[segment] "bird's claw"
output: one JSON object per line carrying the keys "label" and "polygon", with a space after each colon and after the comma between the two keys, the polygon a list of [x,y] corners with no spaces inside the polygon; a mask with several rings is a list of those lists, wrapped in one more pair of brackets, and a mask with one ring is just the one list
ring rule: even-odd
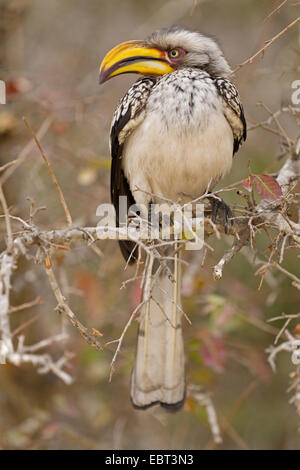
{"label": "bird's claw", "polygon": [[232,226],[233,224],[233,219],[234,215],[229,206],[218,196],[219,197],[209,197],[212,209],[212,214],[211,218],[213,223],[215,223],[217,218],[217,215],[219,210],[221,211],[222,219],[223,224],[225,229],[225,233],[228,233],[228,223],[229,221]]}

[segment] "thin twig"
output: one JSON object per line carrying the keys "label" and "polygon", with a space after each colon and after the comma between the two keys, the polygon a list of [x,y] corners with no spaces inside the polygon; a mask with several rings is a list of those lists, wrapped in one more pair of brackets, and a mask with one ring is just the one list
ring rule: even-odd
{"label": "thin twig", "polygon": [[[31,139],[21,151],[16,160],[14,164],[9,166],[3,174],[0,179],[0,184],[4,184],[7,180],[25,160],[32,151],[35,145],[34,139]],[[39,140],[43,138],[49,129],[53,120],[51,116],[46,118],[40,127],[36,135]]]}
{"label": "thin twig", "polygon": [[240,64],[232,71],[230,75],[234,74],[247,64],[251,64],[255,58],[262,54],[263,55],[268,48],[277,40],[300,21],[300,17],[298,17],[272,38],[272,39],[265,41],[265,45],[249,58]]}
{"label": "thin twig", "polygon": [[13,244],[13,239],[11,226],[9,212],[5,196],[3,190],[1,183],[0,186],[0,199],[5,217],[6,228],[7,232],[7,239],[8,237],[7,245],[8,251],[11,251]]}
{"label": "thin twig", "polygon": [[8,311],[9,314],[13,314],[13,313],[27,309],[41,304],[41,298],[39,295],[37,298],[32,301],[23,303],[23,304],[14,307],[10,307]]}
{"label": "thin twig", "polygon": [[66,216],[67,224],[70,227],[72,227],[72,220],[70,212],[67,205],[62,191],[58,183],[52,168],[45,154],[37,137],[28,121],[24,116],[23,120],[27,128],[32,135],[35,142],[41,154],[41,155],[45,162],[50,174],[57,191]]}
{"label": "thin twig", "polygon": [[288,0],[283,0],[279,5],[268,14],[264,21],[264,23],[274,15],[280,11],[280,10]]}
{"label": "thin twig", "polygon": [[89,344],[99,351],[104,350],[96,338],[100,335],[96,333],[96,330],[89,331],[77,318],[66,302],[66,300],[62,293],[60,288],[58,284],[51,265],[49,265],[45,268],[48,276],[49,281],[50,285],[58,303],[56,310],[60,312],[60,313],[64,313],[72,325],[76,327],[81,335],[85,340]]}

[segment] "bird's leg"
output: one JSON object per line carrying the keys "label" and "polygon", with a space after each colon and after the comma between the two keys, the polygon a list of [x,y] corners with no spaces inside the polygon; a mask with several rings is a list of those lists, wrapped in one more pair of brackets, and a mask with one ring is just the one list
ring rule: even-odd
{"label": "bird's leg", "polygon": [[217,222],[216,221],[217,215],[219,210],[221,211],[221,215],[223,224],[225,229],[225,233],[229,232],[228,231],[228,222],[230,221],[231,225],[233,225],[233,219],[234,215],[229,206],[225,203],[223,199],[218,196],[213,196],[209,198],[212,210],[212,213],[211,218],[213,223]]}

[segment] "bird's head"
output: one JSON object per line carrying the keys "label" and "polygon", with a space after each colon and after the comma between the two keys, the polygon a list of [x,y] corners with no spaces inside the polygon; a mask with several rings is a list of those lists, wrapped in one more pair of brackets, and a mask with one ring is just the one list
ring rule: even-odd
{"label": "bird's head", "polygon": [[191,31],[178,27],[173,27],[156,31],[144,40],[129,41],[122,43],[110,50],[104,58],[101,64],[99,82],[100,84],[117,75],[125,73],[137,73],[145,76],[150,75],[162,75],[173,72],[180,68],[191,67],[200,69],[206,71],[213,76],[221,76],[226,77],[231,71],[227,61],[224,57],[222,52],[215,40],[198,32]]}

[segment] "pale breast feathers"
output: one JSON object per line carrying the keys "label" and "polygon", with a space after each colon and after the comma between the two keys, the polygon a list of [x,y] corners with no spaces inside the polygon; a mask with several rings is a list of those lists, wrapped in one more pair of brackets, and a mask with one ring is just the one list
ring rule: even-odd
{"label": "pale breast feathers", "polygon": [[[120,151],[123,144],[132,131],[145,119],[145,108],[151,91],[156,83],[157,79],[153,77],[147,77],[139,80],[132,86],[120,101],[115,111],[112,123],[110,141],[112,154],[112,158],[121,158]],[[247,131],[243,107],[238,92],[236,88],[229,80],[222,77],[217,77],[214,81],[217,90],[223,101],[223,112],[232,130],[234,139],[234,144],[233,153],[237,152],[242,141],[246,140]]]}
{"label": "pale breast feathers", "polygon": [[[230,170],[232,162],[232,156],[246,137],[246,124],[242,105],[236,88],[230,81],[222,77],[212,78],[205,72],[192,69],[183,69],[159,78],[149,77],[138,80],[129,90],[118,104],[114,117],[111,130],[111,151],[112,155],[111,188],[112,201],[117,211],[119,195],[127,195],[129,205],[136,203],[149,203],[147,192],[166,197],[175,201],[183,195],[193,198],[202,193],[210,182],[214,184]],[[182,157],[188,155],[188,159]]]}

